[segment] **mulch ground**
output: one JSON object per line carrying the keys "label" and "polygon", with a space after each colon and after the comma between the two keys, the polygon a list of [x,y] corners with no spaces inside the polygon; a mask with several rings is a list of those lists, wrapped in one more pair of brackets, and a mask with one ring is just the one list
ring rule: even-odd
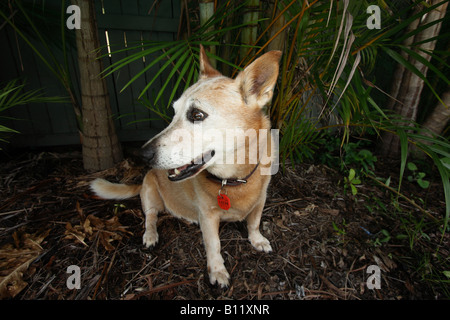
{"label": "mulch ground", "polygon": [[[154,248],[146,249],[142,244],[144,222],[139,198],[121,201],[107,201],[96,198],[89,190],[88,183],[98,176],[114,182],[140,183],[146,169],[127,159],[112,169],[93,174],[83,171],[81,154],[77,149],[63,152],[26,152],[0,160],[0,297],[7,299],[280,299],[435,299],[445,298],[441,292],[424,281],[408,261],[414,258],[407,241],[393,239],[380,243],[380,239],[387,240],[380,230],[395,230],[402,227],[385,212],[395,211],[392,204],[393,195],[369,180],[358,186],[358,194],[354,197],[344,190],[342,175],[323,165],[302,164],[288,167],[273,177],[261,224],[262,233],[270,240],[274,252],[268,254],[255,251],[248,241],[245,223],[222,223],[220,230],[223,257],[231,278],[229,289],[222,289],[209,283],[206,267],[206,260],[200,228],[162,212],[158,224],[159,242]],[[428,212],[441,217],[445,208],[439,180],[435,180],[421,198],[426,200]],[[450,238],[437,230],[428,232],[428,239],[421,250],[430,250],[430,256],[439,245],[442,255],[448,254]],[[380,289],[369,289],[366,283],[371,274],[366,272],[370,265],[379,265],[381,277]],[[68,266],[78,266],[81,273],[79,290],[70,286]],[[423,213],[409,203],[399,198],[401,208],[422,219]],[[390,164],[378,167],[384,177],[398,175],[398,169]],[[405,188],[416,187],[405,181]]]}

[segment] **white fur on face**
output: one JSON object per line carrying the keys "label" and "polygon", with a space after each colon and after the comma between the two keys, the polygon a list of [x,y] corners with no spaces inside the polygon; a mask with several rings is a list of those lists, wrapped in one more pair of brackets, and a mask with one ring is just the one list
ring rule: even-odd
{"label": "white fur on face", "polygon": [[[235,79],[219,76],[202,78],[195,84],[186,90],[173,106],[175,114],[171,123],[165,130],[148,142],[154,144],[156,153],[153,166],[160,169],[173,169],[182,167],[192,162],[201,161],[203,155],[214,151],[214,156],[202,169],[206,169],[217,176],[228,177],[234,176],[236,168],[233,164],[258,163],[258,144],[260,129],[270,130],[270,123],[267,118],[261,116],[261,109],[267,101],[266,92],[272,93],[273,86],[263,87],[259,93],[253,91],[252,83],[254,74],[258,71],[257,64],[252,64]],[[188,114],[194,108],[200,110],[208,115],[203,121],[193,121],[188,118]],[[238,154],[241,150],[246,148],[244,153]]]}
{"label": "white fur on face", "polygon": [[[219,159],[225,159],[225,153],[233,150],[230,143],[228,144],[229,148],[225,150],[226,142],[226,130],[240,125],[240,116],[229,112],[227,106],[231,106],[238,107],[242,100],[238,92],[233,89],[233,80],[223,77],[210,78],[201,80],[192,86],[175,102],[173,106],[175,113],[173,120],[167,128],[144,145],[145,146],[153,142],[157,147],[154,165],[155,168],[166,169],[176,168],[189,163],[209,151],[214,150],[216,155],[208,165],[212,164]],[[187,112],[194,107],[201,110],[208,115],[204,121],[200,121],[192,122],[187,119]],[[217,97],[226,95],[224,91],[227,91],[227,98],[217,101]],[[226,82],[227,86],[221,85]]]}

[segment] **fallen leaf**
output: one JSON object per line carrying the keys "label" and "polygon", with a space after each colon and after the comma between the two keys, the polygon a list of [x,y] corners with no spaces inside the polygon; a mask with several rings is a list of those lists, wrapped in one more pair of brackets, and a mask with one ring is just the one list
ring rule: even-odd
{"label": "fallen leaf", "polygon": [[88,247],[84,239],[91,241],[98,236],[99,241],[106,250],[111,251],[116,248],[112,245],[112,241],[120,241],[126,233],[127,234],[132,235],[132,233],[124,226],[119,223],[117,215],[107,220],[92,215],[88,215],[85,220],[78,225],[72,227],[70,223],[66,224],[65,239],[74,239]]}
{"label": "fallen leaf", "polygon": [[66,228],[65,235],[64,239],[69,239],[67,240],[74,239],[81,243],[87,247],[88,246],[85,242],[84,240],[86,236],[82,227],[83,226],[78,226],[72,227],[72,226],[68,221],[66,224]]}
{"label": "fallen leaf", "polygon": [[43,250],[41,246],[42,241],[48,236],[50,229],[42,233],[28,234],[27,233],[21,234],[16,231],[13,235],[13,244],[11,243],[4,245],[0,250],[0,299],[13,298],[25,288],[27,284],[23,279],[24,274],[28,269],[31,263],[40,255]]}

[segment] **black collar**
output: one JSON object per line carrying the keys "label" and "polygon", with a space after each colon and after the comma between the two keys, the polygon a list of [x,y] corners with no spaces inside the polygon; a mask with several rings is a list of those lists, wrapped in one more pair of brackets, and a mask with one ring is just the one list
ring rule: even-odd
{"label": "black collar", "polygon": [[237,178],[227,179],[223,179],[214,175],[210,173],[207,177],[210,180],[220,184],[223,186],[227,185],[228,186],[236,186],[247,183],[247,181],[250,177],[256,170],[259,164],[259,162],[258,162],[251,172],[245,177],[241,179]]}

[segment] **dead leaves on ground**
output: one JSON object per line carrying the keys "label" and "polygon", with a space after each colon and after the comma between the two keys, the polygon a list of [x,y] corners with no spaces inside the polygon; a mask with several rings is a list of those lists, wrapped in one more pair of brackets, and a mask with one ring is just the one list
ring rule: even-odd
{"label": "dead leaves on ground", "polygon": [[128,231],[126,227],[120,224],[117,216],[114,216],[108,220],[99,218],[91,214],[86,217],[79,225],[72,226],[71,223],[67,222],[64,239],[73,239],[87,247],[86,240],[93,241],[97,239],[107,251],[112,251],[116,248],[112,244],[113,241],[121,241],[125,234],[132,235],[132,232]]}
{"label": "dead leaves on ground", "polygon": [[37,233],[33,234],[14,232],[13,236],[14,242],[4,245],[0,250],[0,299],[13,298],[27,286],[27,284],[23,279],[24,273],[28,270],[31,263],[39,257],[43,250],[41,246],[42,241],[48,236],[50,229],[42,233]]}
{"label": "dead leaves on ground", "polygon": [[[17,231],[12,235],[13,241],[0,248],[0,299],[14,298],[18,294],[28,285],[24,278],[25,273],[29,276],[35,272],[35,268],[29,266],[45,251],[41,245],[43,241],[49,234],[51,229],[44,232],[31,234]],[[69,240],[73,239],[88,247],[87,241],[92,241],[96,240],[108,251],[113,251],[115,248],[112,242],[122,240],[124,236],[133,234],[127,228],[120,223],[118,217],[114,216],[109,219],[102,219],[91,214],[86,217],[82,214],[82,211],[77,204],[77,210],[80,214],[81,218],[80,224],[73,226],[70,222],[66,222],[65,239]]]}

